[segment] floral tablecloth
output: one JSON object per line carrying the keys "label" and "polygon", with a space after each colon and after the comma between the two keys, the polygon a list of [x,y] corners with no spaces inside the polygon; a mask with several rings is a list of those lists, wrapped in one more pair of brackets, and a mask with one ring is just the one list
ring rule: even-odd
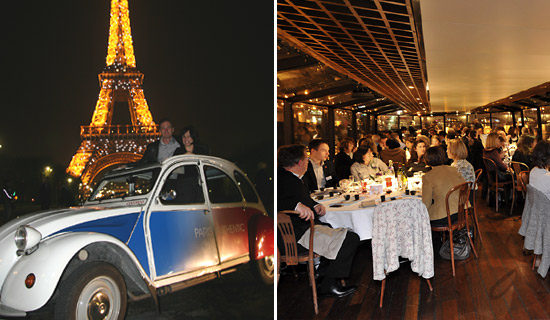
{"label": "floral tablecloth", "polygon": [[412,270],[427,279],[434,276],[434,258],[430,224],[428,211],[420,199],[409,199],[381,203],[374,208],[372,231],[373,280],[381,280],[385,279],[385,274],[399,269],[399,256],[410,260]]}

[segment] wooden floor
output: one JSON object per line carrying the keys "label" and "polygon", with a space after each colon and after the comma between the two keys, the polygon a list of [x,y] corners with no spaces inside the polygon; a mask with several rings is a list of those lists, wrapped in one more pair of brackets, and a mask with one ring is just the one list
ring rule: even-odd
{"label": "wooden floor", "polygon": [[517,232],[521,224],[521,204],[515,211],[513,216],[507,216],[504,212],[509,211],[509,207],[501,208],[498,214],[483,201],[478,201],[478,216],[483,239],[482,245],[477,238],[475,244],[480,259],[475,259],[472,253],[470,259],[456,262],[456,277],[452,277],[451,261],[441,259],[435,252],[435,276],[431,279],[434,291],[430,292],[425,281],[410,270],[410,263],[402,263],[398,270],[389,274],[387,278],[383,308],[378,307],[381,282],[373,280],[372,261],[370,240],[361,244],[355,258],[351,278],[347,281],[357,284],[359,290],[351,296],[339,299],[333,298],[319,299],[319,315],[315,317],[312,301],[312,295],[304,269],[298,268],[298,278],[294,276],[288,267],[281,276],[277,291],[277,318],[284,319],[415,319],[546,319],[550,319],[550,275],[545,280],[535,271],[531,270],[532,256],[523,256],[523,239]]}

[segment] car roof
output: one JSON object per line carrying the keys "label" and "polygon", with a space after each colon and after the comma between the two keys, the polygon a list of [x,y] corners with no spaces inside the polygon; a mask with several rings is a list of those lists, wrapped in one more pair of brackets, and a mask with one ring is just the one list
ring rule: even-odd
{"label": "car roof", "polygon": [[183,162],[188,162],[201,161],[205,163],[213,164],[228,169],[237,169],[236,165],[229,161],[218,157],[202,155],[196,155],[179,155],[170,157],[166,159],[160,163],[155,163],[142,165],[138,165],[130,164],[124,167],[114,169],[105,175],[104,178],[114,176],[151,169],[164,167],[169,166],[174,163]]}

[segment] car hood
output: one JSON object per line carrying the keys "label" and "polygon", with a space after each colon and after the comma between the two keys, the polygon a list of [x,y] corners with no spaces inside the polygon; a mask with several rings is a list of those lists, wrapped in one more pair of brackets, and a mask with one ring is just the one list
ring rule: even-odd
{"label": "car hood", "polygon": [[[17,218],[0,227],[0,241],[7,237],[13,237],[17,228],[23,225],[27,225],[33,227],[41,233],[43,239],[51,235],[73,226],[77,226],[86,222],[103,220],[114,217],[138,213],[141,211],[141,207],[130,207],[126,206],[114,207],[92,206],[86,206],[82,207],[74,207],[55,210],[44,211],[33,213],[23,216]],[[82,230],[85,231],[92,231],[90,230]]]}
{"label": "car hood", "polygon": [[142,206],[122,206],[118,207],[108,206],[85,206],[45,211],[30,214],[20,217],[9,222],[0,227],[0,287],[1,287],[7,275],[19,257],[16,254],[17,249],[15,245],[14,238],[17,228],[23,225],[27,225],[39,231],[42,236],[42,241],[46,240],[59,234],[67,232],[100,232],[112,235],[123,242],[127,241],[142,210]]}

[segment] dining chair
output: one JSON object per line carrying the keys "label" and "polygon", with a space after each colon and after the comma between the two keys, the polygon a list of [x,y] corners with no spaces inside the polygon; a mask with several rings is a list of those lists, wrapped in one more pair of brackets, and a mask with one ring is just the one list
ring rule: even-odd
{"label": "dining chair", "polygon": [[[506,186],[510,185],[512,192],[512,202],[510,210],[510,215],[512,214],[515,202],[515,186],[514,175],[511,175],[512,179],[509,181],[499,181],[497,172],[498,168],[495,162],[491,159],[483,157],[483,161],[487,172],[488,182],[489,180],[488,187],[489,190],[493,189],[495,192],[495,196],[496,210],[498,213],[499,207],[498,196],[499,190],[506,191]],[[487,195],[487,203],[489,203],[489,195]]]}
{"label": "dining chair", "polygon": [[297,211],[286,210],[277,212],[277,226],[284,244],[284,252],[277,251],[280,257],[278,263],[278,280],[280,273],[280,263],[284,263],[289,266],[296,265],[301,262],[307,262],[308,267],[309,283],[312,288],[313,300],[315,314],[318,314],[317,289],[314,274],[314,259],[320,256],[315,254],[313,250],[314,229],[315,227],[313,219],[310,219],[310,225],[309,248],[308,252],[302,253],[298,252],[297,240],[295,237],[294,231],[289,214],[293,214],[300,215]]}
{"label": "dining chair", "polygon": [[517,176],[516,185],[517,183],[517,190],[521,192],[525,201],[526,198],[527,186],[529,183],[529,175],[530,171],[520,171]]}
{"label": "dining chair", "polygon": [[526,185],[523,184],[520,180],[520,172],[525,171],[529,172],[530,170],[529,166],[526,164],[522,162],[514,161],[510,161],[510,165],[512,166],[515,176],[516,186],[515,190],[521,192],[523,196],[523,199],[525,199],[526,191]]}
{"label": "dining chair", "polygon": [[[449,232],[450,253],[453,274],[453,278],[455,275],[454,247],[453,238],[453,232],[466,228],[468,238],[473,252],[476,258],[478,257],[469,231],[469,224],[466,215],[466,210],[468,202],[470,189],[470,183],[465,182],[454,187],[449,190],[446,196],[446,207],[448,222],[448,226],[436,227],[430,228],[434,231],[439,232]],[[458,207],[456,211],[450,209],[449,198],[455,192],[459,193]],[[451,221],[451,215],[456,212],[458,213],[458,218],[454,225]]]}
{"label": "dining chair", "polygon": [[379,306],[383,307],[383,301],[387,274],[400,268],[399,257],[405,258],[411,261],[411,269],[426,279],[430,291],[434,291],[430,281],[434,274],[434,257],[428,211],[420,199],[402,199],[404,200],[380,203],[375,209],[373,216],[372,250],[373,260],[373,280],[382,280]]}
{"label": "dining chair", "polygon": [[530,171],[530,169],[528,165],[522,162],[514,161],[510,161],[510,163],[517,177],[521,171]]}
{"label": "dining chair", "polygon": [[478,183],[483,170],[481,168],[475,171],[475,180],[471,187],[471,192],[473,196],[471,197],[472,201],[472,205],[469,209],[468,212],[472,218],[473,221],[476,229],[479,236],[480,241],[482,244],[482,238],[479,226],[477,215],[477,203],[476,196]]}

